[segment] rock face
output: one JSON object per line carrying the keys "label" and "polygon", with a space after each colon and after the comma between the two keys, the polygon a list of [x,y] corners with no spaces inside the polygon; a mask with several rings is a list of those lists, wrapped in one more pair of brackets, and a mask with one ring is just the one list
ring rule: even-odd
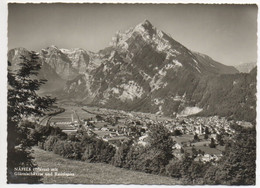
{"label": "rock face", "polygon": [[[56,76],[42,75],[49,80],[62,80],[67,82],[57,96],[84,103],[111,108],[149,112],[171,116],[196,113],[205,113],[205,111],[215,113],[219,113],[216,106],[222,104],[220,100],[222,95],[221,91],[235,87],[234,82],[239,83],[239,87],[245,82],[236,81],[240,76],[234,67],[224,65],[215,61],[206,55],[191,51],[179,43],[163,32],[154,27],[149,21],[146,20],[135,27],[123,32],[118,32],[112,40],[110,46],[96,53],[89,52],[82,49],[59,49],[54,46],[41,50],[40,56],[44,69],[43,73],[48,73]],[[9,52],[10,60],[15,62],[16,55],[11,51]],[[242,98],[249,94],[244,93]],[[219,103],[213,102],[217,99]],[[252,82],[256,81],[251,79]]]}
{"label": "rock face", "polygon": [[45,49],[42,49],[40,52],[40,56],[45,63],[49,65],[52,69],[54,69],[57,74],[63,79],[65,80],[69,80],[75,78],[77,75],[78,71],[74,68],[71,60],[69,57],[56,47],[54,46],[52,46]]}

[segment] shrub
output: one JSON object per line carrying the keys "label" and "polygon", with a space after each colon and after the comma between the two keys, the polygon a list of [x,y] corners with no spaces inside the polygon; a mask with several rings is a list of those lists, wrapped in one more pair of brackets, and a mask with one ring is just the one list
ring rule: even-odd
{"label": "shrub", "polygon": [[125,165],[127,161],[126,162],[126,157],[130,149],[132,142],[125,142],[127,143],[123,143],[116,151],[114,156],[112,160],[112,164],[115,166],[120,167],[126,166]]}
{"label": "shrub", "polygon": [[53,151],[54,153],[59,155],[64,156],[63,154],[64,152],[64,142],[66,141],[62,141],[60,140],[56,142],[53,147]]}
{"label": "shrub", "polygon": [[74,142],[78,142],[79,140],[76,136],[75,134],[69,134],[67,138],[69,140]]}
{"label": "shrub", "polygon": [[165,172],[165,167],[168,163],[171,158],[172,160],[172,155],[170,155],[162,150],[160,150],[156,148],[144,148],[140,153],[138,156],[136,161],[135,162],[135,166],[136,170],[139,170],[147,173],[160,174],[164,174]]}
{"label": "shrub", "polygon": [[182,176],[181,170],[182,168],[182,162],[180,160],[176,159],[172,159],[166,167],[166,172],[165,172],[167,176],[170,176],[176,178],[181,178]]}
{"label": "shrub", "polygon": [[215,141],[212,137],[211,139],[211,143],[209,145],[210,148],[215,148],[216,146]]}
{"label": "shrub", "polygon": [[48,151],[52,151],[54,146],[57,141],[58,143],[59,138],[56,136],[49,136],[46,140],[43,146],[43,149]]}
{"label": "shrub", "polygon": [[82,150],[80,144],[80,143],[68,141],[66,140],[59,140],[54,144],[53,149],[54,153],[70,159],[74,159],[77,160],[81,159],[82,155]]}
{"label": "shrub", "polygon": [[80,144],[81,143],[75,142],[71,142],[73,147],[72,155],[70,155],[70,157],[76,160],[81,160],[82,156],[84,151]]}
{"label": "shrub", "polygon": [[35,130],[32,131],[30,137],[34,140],[35,144],[38,142],[45,142],[45,141],[50,135],[54,136],[58,136],[60,139],[65,140],[67,138],[67,134],[63,133],[61,129],[57,127],[45,126],[37,125],[35,129]]}
{"label": "shrub", "polygon": [[177,129],[175,129],[173,133],[172,132],[173,136],[181,136],[183,134],[182,131],[181,131]]}
{"label": "shrub", "polygon": [[143,146],[131,146],[128,152],[126,157],[126,161],[123,167],[126,168],[130,169],[137,170],[137,167],[136,166],[138,158],[142,150],[144,149]]}
{"label": "shrub", "polygon": [[90,144],[86,144],[84,153],[82,157],[82,160],[85,160],[91,162],[102,162],[109,163],[112,159],[112,158],[115,154],[116,149],[112,146],[106,142],[105,142],[102,140],[97,139],[93,139],[89,138],[89,140],[86,140],[84,141],[89,143]]}
{"label": "shrub", "polygon": [[85,150],[82,156],[82,160],[90,162],[94,161],[95,155],[96,155],[94,145],[87,145],[85,148]]}
{"label": "shrub", "polygon": [[40,142],[39,140],[38,145],[38,146],[40,149],[44,149],[44,142]]}

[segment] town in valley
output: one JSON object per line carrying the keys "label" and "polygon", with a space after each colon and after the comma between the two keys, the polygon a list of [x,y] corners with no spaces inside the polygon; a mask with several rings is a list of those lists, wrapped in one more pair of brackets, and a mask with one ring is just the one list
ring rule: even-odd
{"label": "town in valley", "polygon": [[174,118],[166,117],[162,115],[148,113],[118,110],[97,107],[83,106],[76,103],[67,101],[59,104],[60,108],[56,108],[38,121],[43,126],[59,127],[63,132],[69,135],[73,135],[80,131],[109,143],[113,146],[117,148],[126,141],[133,140],[135,144],[145,146],[149,143],[148,134],[150,125],[158,124],[167,128],[172,134],[171,138],[175,142],[171,149],[174,156],[180,159],[183,157],[184,152],[192,153],[193,151],[197,152],[197,157],[193,160],[197,161],[208,162],[216,162],[223,156],[222,153],[225,149],[224,144],[224,140],[232,139],[232,136],[236,131],[231,127],[235,124],[247,128],[253,128],[252,122],[228,120],[224,117],[214,116],[207,117],[187,116],[181,115]]}

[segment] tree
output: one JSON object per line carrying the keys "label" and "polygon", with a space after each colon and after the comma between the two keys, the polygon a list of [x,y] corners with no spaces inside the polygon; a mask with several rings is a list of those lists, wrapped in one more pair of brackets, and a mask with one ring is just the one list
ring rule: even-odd
{"label": "tree", "polygon": [[200,140],[197,134],[195,134],[194,137],[194,141],[199,141]]}
{"label": "tree", "polygon": [[173,132],[173,136],[181,136],[182,134],[182,133],[179,129],[175,129]]}
{"label": "tree", "polygon": [[192,149],[192,158],[195,159],[199,153],[193,146]]}
{"label": "tree", "polygon": [[121,167],[125,166],[126,162],[127,164],[126,158],[129,151],[133,142],[131,139],[130,141],[124,142],[117,150],[114,156],[113,155],[112,163],[114,166]]}
{"label": "tree", "polygon": [[99,115],[96,115],[97,122],[98,121],[102,121],[103,119],[103,117]]}
{"label": "tree", "polygon": [[157,149],[161,149],[170,153],[172,152],[173,141],[171,137],[171,134],[167,128],[160,124],[156,125],[151,125],[149,128],[149,133],[148,131],[149,138],[149,142],[151,146],[157,148]]}
{"label": "tree", "polygon": [[210,148],[215,148],[216,146],[214,138],[211,138],[211,143],[209,145]]}
{"label": "tree", "polygon": [[[36,116],[42,116],[47,109],[55,102],[55,99],[51,98],[48,96],[40,96],[36,93],[40,88],[40,86],[46,82],[46,80],[36,79],[41,66],[38,55],[34,52],[29,52],[29,58],[22,56],[21,61],[19,69],[14,71],[10,69],[8,71],[8,110],[7,118],[8,122],[7,129],[8,134],[7,137],[8,144],[7,161],[7,183],[37,183],[40,181],[40,177],[22,176],[14,176],[14,167],[27,167],[32,168],[36,166],[33,162],[30,153],[30,142],[28,142],[29,128],[24,124],[22,124],[22,121],[29,117]],[[9,67],[12,65],[8,62]]]}
{"label": "tree", "polygon": [[223,136],[219,134],[218,133],[216,137],[218,144],[219,142],[219,145],[223,146],[224,144]]}
{"label": "tree", "polygon": [[205,129],[205,134],[208,134],[206,135],[210,134],[209,128],[207,126]]}
{"label": "tree", "polygon": [[183,166],[182,161],[175,158],[171,160],[170,160],[168,165],[166,167],[166,175],[176,178],[181,178],[182,176],[181,169],[182,171]]}
{"label": "tree", "polygon": [[173,141],[171,137],[171,134],[168,129],[163,126],[164,125],[157,124],[155,125],[151,125],[149,128],[149,133],[148,131],[149,138],[149,145],[141,151],[137,161],[139,168],[137,168],[137,170],[141,170],[145,172],[152,173],[160,173],[160,174],[164,173],[165,169],[166,166],[173,157],[172,152]]}
{"label": "tree", "polygon": [[204,179],[206,184],[216,184],[239,185],[254,185],[256,178],[256,129],[242,129],[236,132],[232,140],[230,140],[226,143],[226,147],[223,156],[219,162],[215,165],[210,167],[205,174]]}

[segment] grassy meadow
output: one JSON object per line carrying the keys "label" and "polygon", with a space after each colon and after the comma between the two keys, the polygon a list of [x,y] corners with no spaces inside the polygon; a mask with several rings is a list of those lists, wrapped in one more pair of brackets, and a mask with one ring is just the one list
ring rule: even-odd
{"label": "grassy meadow", "polygon": [[46,184],[157,184],[161,184],[172,185],[181,184],[181,181],[168,177],[155,175],[119,168],[113,166],[108,164],[98,163],[91,163],[80,161],[70,160],[62,157],[51,152],[46,151],[42,150],[35,146],[33,149],[34,150],[33,155],[37,164],[41,168],[57,168],[59,173],[65,172],[68,173],[74,173],[76,176],[44,176],[42,180]]}

